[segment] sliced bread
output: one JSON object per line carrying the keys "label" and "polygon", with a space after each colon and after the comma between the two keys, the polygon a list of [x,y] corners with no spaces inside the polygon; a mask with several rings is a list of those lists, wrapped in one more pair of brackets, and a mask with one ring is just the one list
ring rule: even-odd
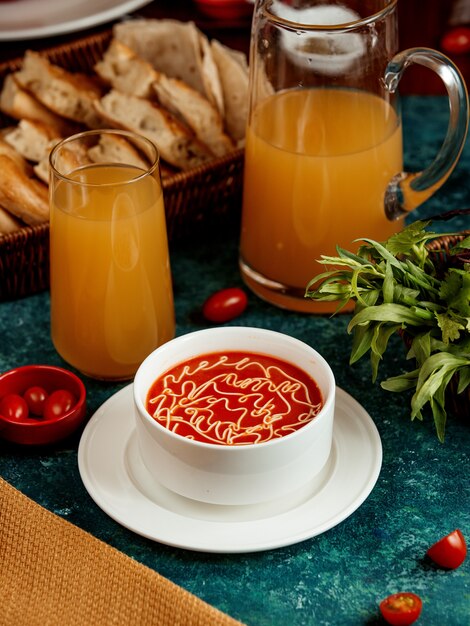
{"label": "sliced bread", "polygon": [[216,40],[212,40],[211,45],[213,56],[217,65],[223,92],[224,102],[224,111],[225,127],[229,135],[237,142],[243,141],[245,136],[248,110],[248,84],[249,80],[246,56],[242,52],[236,51],[222,44]]}
{"label": "sliced bread", "polygon": [[123,163],[131,165],[143,170],[147,170],[149,164],[139,152],[131,143],[121,136],[110,134],[101,135],[98,143],[92,147],[88,149],[88,155],[91,161],[95,163]]}
{"label": "sliced bread", "polygon": [[154,69],[172,78],[178,78],[210,100],[222,113],[223,109],[222,93],[217,68],[212,58],[211,49],[207,39],[196,26],[193,22],[182,22],[170,19],[135,19],[116,24],[113,29],[114,37],[132,49],[137,55],[151,64]]}
{"label": "sliced bread", "polygon": [[19,86],[13,74],[9,74],[5,77],[0,95],[0,110],[4,113],[17,120],[25,119],[29,119],[50,125],[58,129],[62,136],[66,136],[78,131],[80,126],[56,114],[45,106],[31,94]]}
{"label": "sliced bread", "polygon": [[24,224],[8,211],[2,207],[0,207],[0,235],[10,234],[18,230],[24,226]]}
{"label": "sliced bread", "polygon": [[37,163],[49,154],[51,142],[62,138],[58,129],[42,122],[27,119],[23,119],[14,127],[5,131],[3,135],[4,141],[16,149],[24,158]]}
{"label": "sliced bread", "polygon": [[198,165],[212,158],[210,151],[180,122],[165,109],[150,101],[117,91],[112,90],[99,101],[95,105],[100,116],[113,126],[140,133],[155,143],[163,159],[175,167],[185,170]]}
{"label": "sliced bread", "polygon": [[232,141],[223,130],[223,121],[216,107],[197,91],[186,85],[183,81],[160,74],[158,79],[154,84],[154,88],[159,100],[163,106],[178,116],[193,130],[195,134],[211,151],[216,156],[222,156],[235,148]]}
{"label": "sliced bread", "polygon": [[7,210],[16,217],[31,225],[42,223],[49,219],[49,212],[48,191],[47,186],[36,179],[28,176],[14,160],[4,154],[0,154],[0,206]]}
{"label": "sliced bread", "polygon": [[150,63],[141,58],[129,47],[116,39],[113,40],[100,61],[96,64],[94,68],[97,74],[109,85],[117,90],[137,96],[147,98],[154,96],[152,84],[159,76]]}
{"label": "sliced bread", "polygon": [[97,128],[102,125],[102,121],[93,105],[94,101],[98,100],[102,93],[102,89],[92,77],[79,73],[73,73],[51,63],[41,54],[31,51],[27,51],[24,56],[22,68],[14,74],[15,80],[26,90],[31,93],[44,105],[57,114],[85,125],[90,128]]}
{"label": "sliced bread", "polygon": [[[5,141],[0,136],[0,155],[4,155],[7,156],[15,162],[18,166],[26,175],[30,176],[34,173],[31,165],[15,148]],[[7,132],[7,128],[5,132]]]}

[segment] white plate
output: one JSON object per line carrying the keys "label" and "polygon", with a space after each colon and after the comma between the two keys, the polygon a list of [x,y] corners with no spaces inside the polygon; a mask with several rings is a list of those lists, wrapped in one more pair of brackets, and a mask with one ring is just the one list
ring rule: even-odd
{"label": "white plate", "polygon": [[169,491],[151,478],[139,457],[135,432],[132,393],[132,385],[128,385],[110,398],[99,408],[87,425],[80,440],[78,455],[79,471],[86,489],[98,506],[118,523],[144,537],[172,546],[198,551],[220,553],[236,553],[260,551],[290,545],[323,533],[348,517],[361,505],[371,492],[378,478],[382,461],[382,449],[380,437],[373,421],[358,402],[340,388],[337,392],[332,453],[319,486],[303,489],[284,500],[252,506],[223,506],[200,503],[187,499]]}
{"label": "white plate", "polygon": [[7,2],[0,2],[0,41],[29,39],[38,38],[78,31],[111,21],[125,14],[133,11],[149,3],[152,0],[47,0],[47,2],[41,2],[37,0],[11,0]]}

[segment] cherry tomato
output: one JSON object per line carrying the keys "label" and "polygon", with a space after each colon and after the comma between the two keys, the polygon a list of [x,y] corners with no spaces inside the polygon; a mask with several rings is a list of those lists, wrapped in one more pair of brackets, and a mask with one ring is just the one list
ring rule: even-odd
{"label": "cherry tomato", "polygon": [[4,396],[0,402],[0,414],[4,415],[8,419],[23,420],[29,416],[29,411],[27,403],[20,395],[11,393]]}
{"label": "cherry tomato", "polygon": [[209,321],[215,323],[223,323],[231,320],[242,314],[246,308],[247,304],[247,295],[242,289],[234,287],[221,290],[211,295],[204,303],[202,311],[205,318]]}
{"label": "cherry tomato", "polygon": [[408,626],[417,620],[422,610],[422,602],[419,596],[410,592],[403,592],[393,594],[382,600],[379,606],[381,612],[386,622],[394,626]]}
{"label": "cherry tomato", "polygon": [[445,34],[442,39],[441,44],[444,51],[448,53],[463,54],[470,51],[470,27],[456,27]]}
{"label": "cherry tomato", "polygon": [[47,392],[43,388],[39,386],[34,386],[29,388],[24,392],[23,397],[27,404],[29,408],[30,412],[37,416],[43,416],[44,406],[45,402],[48,396]]}
{"label": "cherry tomato", "polygon": [[45,419],[56,419],[62,416],[66,413],[76,404],[76,400],[73,394],[67,390],[60,389],[51,393],[45,401],[43,415]]}
{"label": "cherry tomato", "polygon": [[466,542],[462,533],[458,528],[451,533],[444,537],[434,544],[427,550],[427,554],[435,563],[444,568],[449,569],[454,569],[460,566],[466,558],[467,550]]}

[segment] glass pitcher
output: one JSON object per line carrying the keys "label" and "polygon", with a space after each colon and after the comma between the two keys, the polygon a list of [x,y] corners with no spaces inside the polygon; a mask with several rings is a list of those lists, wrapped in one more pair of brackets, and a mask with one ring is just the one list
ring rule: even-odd
{"label": "glass pitcher", "polygon": [[[398,52],[397,0],[302,1],[258,0],[253,18],[250,60],[250,99],[246,142],[240,258],[240,268],[244,281],[257,295],[276,305],[297,311],[326,312],[335,308],[335,304],[310,302],[304,298],[305,286],[319,270],[315,261],[322,255],[336,255],[336,245],[352,250],[359,245],[353,241],[364,236],[382,241],[402,228],[404,216],[427,199],[445,182],[457,162],[465,141],[468,122],[468,97],[464,82],[454,63],[437,51],[418,47]],[[434,161],[422,173],[403,172],[403,146],[401,117],[397,87],[404,70],[411,64],[420,64],[437,72],[447,87],[450,109],[449,127],[444,142]]]}

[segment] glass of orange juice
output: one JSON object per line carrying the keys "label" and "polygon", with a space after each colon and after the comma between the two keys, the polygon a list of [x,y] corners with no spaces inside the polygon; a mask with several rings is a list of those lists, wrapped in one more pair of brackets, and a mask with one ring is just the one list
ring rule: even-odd
{"label": "glass of orange juice", "polygon": [[[425,200],[444,183],[457,161],[466,138],[468,119],[468,99],[465,85],[456,67],[438,51],[414,48],[398,53],[397,0],[307,0],[258,0],[254,12],[250,57],[250,96],[246,143],[240,255],[240,267],[243,279],[254,292],[269,302],[289,309],[314,313],[333,311],[337,304],[313,302],[304,298],[306,284],[321,268],[316,262],[323,255],[336,256],[336,245],[351,250],[358,246],[357,238],[385,239],[402,228],[404,216]],[[397,85],[405,68],[413,62],[437,71],[446,84],[450,106],[450,118],[447,136],[435,160],[423,172],[403,173],[403,140]]]}
{"label": "glass of orange juice", "polygon": [[159,157],[157,147],[146,138],[124,131],[104,130],[84,132],[66,139],[54,147],[50,156],[50,262],[51,334],[54,345],[63,359],[86,375],[102,380],[123,380],[132,378],[143,359],[158,346],[172,338],[175,332],[174,309],[163,195],[159,169]]}

